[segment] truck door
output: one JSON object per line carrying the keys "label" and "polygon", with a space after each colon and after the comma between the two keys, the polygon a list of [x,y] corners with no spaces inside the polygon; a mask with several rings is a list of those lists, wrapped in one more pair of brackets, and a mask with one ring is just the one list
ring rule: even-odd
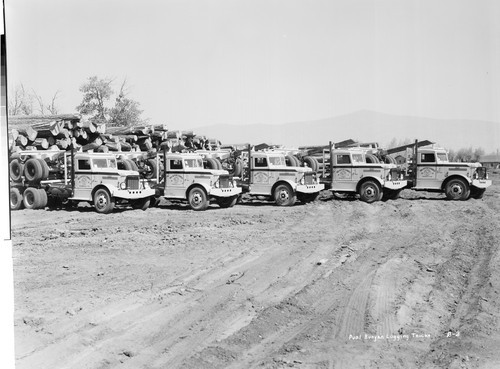
{"label": "truck door", "polygon": [[251,158],[252,162],[252,169],[250,174],[251,178],[251,186],[253,194],[262,194],[264,195],[271,194],[272,183],[273,179],[271,174],[267,157],[263,156],[257,156]]}
{"label": "truck door", "polygon": [[341,153],[337,154],[334,154],[333,163],[333,168],[332,189],[338,191],[349,191],[353,189],[352,173],[353,169],[350,155],[347,153]]}
{"label": "truck door", "polygon": [[436,156],[434,152],[420,152],[419,154],[417,168],[416,179],[416,188],[439,189],[441,187],[440,183],[437,179],[437,172],[438,168],[437,165]]}
{"label": "truck door", "polygon": [[85,200],[92,200],[91,195],[92,190],[93,186],[92,181],[92,173],[91,162],[90,158],[84,158],[82,159],[77,159],[75,164],[75,183],[73,197],[74,199]]}
{"label": "truck door", "polygon": [[182,158],[167,158],[166,162],[167,164],[166,182],[165,191],[165,197],[170,198],[185,198],[186,185],[184,185],[185,177],[183,162]]}

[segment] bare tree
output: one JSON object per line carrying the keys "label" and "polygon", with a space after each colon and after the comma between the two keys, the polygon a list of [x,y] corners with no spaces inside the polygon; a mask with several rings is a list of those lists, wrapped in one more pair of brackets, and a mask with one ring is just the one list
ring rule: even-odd
{"label": "bare tree", "polygon": [[9,96],[8,107],[8,111],[9,115],[31,115],[33,112],[33,103],[34,97],[27,92],[23,84],[19,84],[21,85],[16,86],[13,92]]}

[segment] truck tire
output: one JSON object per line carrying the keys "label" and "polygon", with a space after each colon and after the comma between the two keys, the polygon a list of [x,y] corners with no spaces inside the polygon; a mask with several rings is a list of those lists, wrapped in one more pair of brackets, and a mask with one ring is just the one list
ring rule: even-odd
{"label": "truck tire", "polygon": [[316,172],[318,170],[319,164],[316,158],[315,158],[311,156],[307,156],[305,157],[304,158],[304,163],[308,165],[312,170]]}
{"label": "truck tire", "polygon": [[42,180],[45,179],[47,179],[49,175],[49,167],[46,161],[42,159],[37,159],[40,161],[42,168]]}
{"label": "truck tire", "polygon": [[189,204],[193,210],[198,211],[206,210],[209,204],[208,200],[207,195],[204,190],[200,187],[197,186],[192,188],[189,192],[188,196],[188,200]]}
{"label": "truck tire", "polygon": [[275,201],[278,206],[289,206],[294,205],[294,204],[296,200],[296,195],[292,188],[287,184],[284,183],[279,185],[275,188],[273,195]]}
{"label": "truck tire", "polygon": [[316,201],[319,195],[319,192],[315,193],[297,193],[297,199],[303,203],[308,203]]}
{"label": "truck tire", "polygon": [[40,197],[41,199],[39,207],[40,209],[44,209],[47,206],[48,202],[48,197],[46,191],[43,189],[38,189],[39,194],[40,192]]}
{"label": "truck tire", "polygon": [[110,195],[109,191],[105,188],[100,188],[95,191],[93,198],[93,203],[95,208],[98,213],[106,214],[112,212],[115,204],[114,198]]}
{"label": "truck tire", "polygon": [[381,195],[381,191],[380,187],[376,182],[371,180],[367,180],[360,185],[359,190],[360,199],[365,202],[370,203],[380,200]]}
{"label": "truck tire", "polygon": [[372,154],[366,154],[365,158],[367,163],[380,163],[379,159],[374,155]]}
{"label": "truck tire", "polygon": [[24,166],[24,174],[26,178],[27,181],[32,182],[36,182],[41,180],[43,176],[44,172],[41,162],[37,159],[35,158],[31,158],[26,161],[26,162]]}
{"label": "truck tire", "polygon": [[479,199],[483,198],[484,192],[485,194],[485,189],[471,188],[470,195],[471,198],[475,199]]}
{"label": "truck tire", "polygon": [[21,181],[24,169],[24,166],[20,160],[21,159],[13,159],[9,164],[9,169],[10,177],[12,181],[17,182]]}
{"label": "truck tire", "polygon": [[384,159],[384,162],[388,164],[397,164],[397,161],[392,156],[388,155],[386,155]]}
{"label": "truck tire", "polygon": [[206,158],[206,167],[207,169],[211,169],[215,170],[219,169],[219,167],[216,160],[212,158]]}
{"label": "truck tire", "polygon": [[42,196],[38,189],[37,189],[33,187],[27,187],[23,194],[23,203],[25,208],[28,209],[37,209],[41,207],[42,203]]}
{"label": "truck tire", "polygon": [[144,162],[144,166],[146,170],[144,173],[144,178],[149,179],[156,178],[157,174],[157,164],[156,160],[152,159],[149,159]]}
{"label": "truck tire", "polygon": [[18,188],[14,187],[13,186],[10,190],[10,209],[13,210],[18,210],[22,208],[23,206],[23,197],[21,193]]}
{"label": "truck tire", "polygon": [[132,207],[137,210],[138,209],[142,210],[144,211],[150,207],[150,199],[151,198],[147,197],[145,198],[134,200],[131,203]]}
{"label": "truck tire", "polygon": [[236,195],[231,197],[225,198],[221,198],[217,199],[217,201],[218,205],[222,208],[228,208],[232,207],[237,203],[238,199],[238,195]]}
{"label": "truck tire", "polygon": [[286,155],[285,158],[286,165],[292,167],[296,167],[297,165],[297,163],[294,156],[292,155]]}
{"label": "truck tire", "polygon": [[469,186],[466,181],[460,178],[452,178],[446,183],[445,187],[445,191],[446,197],[450,200],[461,200],[459,201],[467,200],[470,194],[470,190]]}
{"label": "truck tire", "polygon": [[229,174],[235,177],[240,177],[242,173],[243,163],[241,159],[239,158],[237,158],[234,163],[233,166],[233,170]]}

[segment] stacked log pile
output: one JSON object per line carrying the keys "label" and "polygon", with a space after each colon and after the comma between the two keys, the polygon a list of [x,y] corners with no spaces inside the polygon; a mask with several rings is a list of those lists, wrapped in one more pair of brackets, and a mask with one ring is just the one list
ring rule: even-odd
{"label": "stacked log pile", "polygon": [[191,151],[199,149],[208,150],[217,150],[221,145],[220,141],[197,135],[191,131],[170,131],[163,125],[149,125],[122,127],[108,127],[104,124],[97,124],[90,121],[83,121],[79,115],[64,114],[66,115],[40,116],[10,116],[8,121],[9,127],[9,141],[11,153],[32,150],[69,150],[72,142],[77,151],[113,152],[126,152],[135,151],[148,152],[166,149],[168,151]]}

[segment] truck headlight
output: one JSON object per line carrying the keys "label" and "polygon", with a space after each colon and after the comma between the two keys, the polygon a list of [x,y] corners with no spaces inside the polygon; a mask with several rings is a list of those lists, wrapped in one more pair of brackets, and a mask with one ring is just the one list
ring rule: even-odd
{"label": "truck headlight", "polygon": [[125,182],[121,182],[119,186],[121,188],[119,189],[125,190],[126,188],[126,183]]}
{"label": "truck headlight", "polygon": [[305,183],[305,181],[304,176],[299,180],[299,184],[302,185],[306,184]]}

